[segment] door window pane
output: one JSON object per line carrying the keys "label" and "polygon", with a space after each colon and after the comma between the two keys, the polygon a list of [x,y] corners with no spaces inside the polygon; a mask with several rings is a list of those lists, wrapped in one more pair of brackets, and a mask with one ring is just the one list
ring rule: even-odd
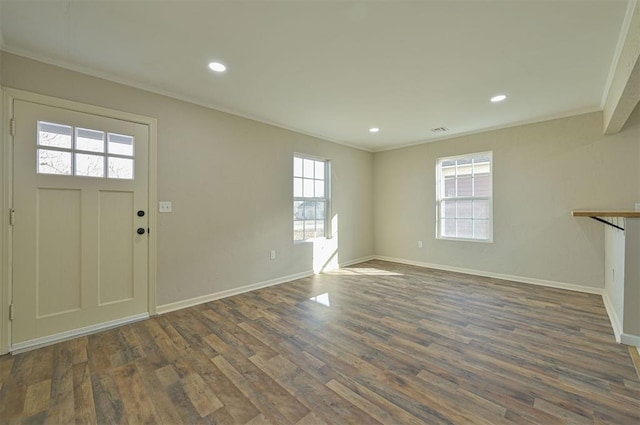
{"label": "door window pane", "polygon": [[38,157],[37,172],[41,174],[52,174],[85,176],[120,179],[134,179],[134,136],[112,133],[108,133],[105,141],[105,132],[93,129],[79,128],[63,124],[38,121],[38,137],[37,144],[49,149],[38,149],[37,153]]}
{"label": "door window pane", "polygon": [[104,177],[104,156],[86,154],[80,153],[75,153],[75,176]]}
{"label": "door window pane", "polygon": [[[104,153],[104,132],[100,131],[93,130],[80,128],[76,128],[76,135],[75,148],[79,150],[97,152]],[[77,175],[83,175],[82,173]]]}
{"label": "door window pane", "polygon": [[37,172],[43,174],[48,174],[71,175],[71,163],[72,161],[71,152],[38,149],[38,161]]}
{"label": "door window pane", "polygon": [[108,157],[108,177],[118,179],[133,179],[134,173],[134,163],[133,159],[112,157]]}
{"label": "door window pane", "polygon": [[108,152],[111,154],[123,155],[128,156],[133,156],[134,151],[133,149],[134,139],[132,136],[109,133],[108,136]]}
{"label": "door window pane", "polygon": [[70,149],[72,140],[72,127],[70,126],[40,121],[38,123],[38,145]]}

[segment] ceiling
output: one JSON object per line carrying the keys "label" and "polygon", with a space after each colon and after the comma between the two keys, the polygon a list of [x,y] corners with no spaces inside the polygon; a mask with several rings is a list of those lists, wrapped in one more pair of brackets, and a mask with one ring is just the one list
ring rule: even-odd
{"label": "ceiling", "polygon": [[[600,109],[627,9],[627,1],[615,0],[389,1],[158,1],[126,1],[104,0],[64,1],[0,0],[0,46],[3,50],[171,96],[354,147],[375,151]],[[216,74],[206,67],[213,60],[224,62],[228,71]],[[488,100],[496,94],[507,94],[507,100],[494,104]],[[433,133],[431,129],[446,126],[447,132]],[[380,127],[379,133],[369,133],[369,127]]]}

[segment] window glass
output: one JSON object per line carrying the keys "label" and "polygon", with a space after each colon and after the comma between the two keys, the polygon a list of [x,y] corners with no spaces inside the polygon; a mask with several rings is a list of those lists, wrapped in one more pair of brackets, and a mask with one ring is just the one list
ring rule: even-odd
{"label": "window glass", "polygon": [[329,161],[295,155],[293,165],[293,241],[303,241],[326,236],[327,232],[327,213],[329,201],[328,175]]}
{"label": "window glass", "polygon": [[86,154],[82,153],[75,153],[75,175],[80,176],[100,177],[104,177],[104,156]]}
{"label": "window glass", "polygon": [[108,136],[108,150],[109,154],[114,154],[126,156],[133,156],[134,152],[133,147],[134,138],[132,136],[109,133]]}
{"label": "window glass", "polygon": [[492,231],[492,152],[464,155],[463,156],[439,159],[436,166],[437,220],[437,237],[444,239],[455,239],[491,242],[493,238]]}
{"label": "window glass", "polygon": [[38,149],[38,161],[37,172],[43,174],[48,174],[71,175],[71,167],[72,159],[70,152],[41,149]]}
{"label": "window glass", "polygon": [[133,136],[113,133],[106,133],[100,130],[76,127],[64,124],[38,121],[37,158],[38,163],[36,169],[38,174],[50,174],[117,179],[134,179],[134,145],[135,141]]}
{"label": "window glass", "polygon": [[87,129],[80,128],[76,128],[75,146],[76,150],[88,151],[97,152],[104,152],[104,132]]}
{"label": "window glass", "polygon": [[72,127],[70,126],[39,121],[38,124],[38,146],[46,146],[70,149],[72,141]]}

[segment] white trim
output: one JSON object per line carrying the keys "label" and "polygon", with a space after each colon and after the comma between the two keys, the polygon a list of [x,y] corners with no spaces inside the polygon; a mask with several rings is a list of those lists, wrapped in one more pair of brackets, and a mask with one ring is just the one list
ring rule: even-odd
{"label": "white trim", "polygon": [[337,268],[342,268],[361,263],[368,261],[377,259],[377,255],[368,255],[370,256],[361,257],[356,259],[350,260],[340,263],[339,264]]}
{"label": "white trim", "polygon": [[639,355],[640,353],[640,336],[628,334],[626,333],[622,333],[621,336],[621,343],[628,345],[637,347]]}
{"label": "white trim", "polygon": [[609,297],[607,292],[603,289],[602,295],[603,301],[610,321],[612,326],[616,342],[621,343],[622,328],[621,323],[616,313],[612,303]]}
{"label": "white trim", "polygon": [[0,202],[2,209],[0,216],[2,228],[2,245],[0,263],[0,288],[2,305],[0,305],[0,337],[0,354],[4,354],[9,352],[12,335],[12,330],[8,315],[8,309],[12,299],[11,277],[12,273],[12,229],[6,216],[8,209],[12,207],[12,203],[13,147],[13,137],[10,132],[10,120],[13,116],[12,99],[6,92],[6,88],[2,86],[2,126],[3,132],[1,136],[0,147],[0,165],[2,169],[0,173],[0,193],[3,193],[3,198]]}
{"label": "white trim", "polygon": [[313,270],[303,272],[269,280],[213,293],[196,297],[175,302],[157,306],[156,310],[157,314],[163,314],[174,311],[194,306],[208,302],[237,295],[259,289],[284,283],[291,281],[308,277],[315,274]]}
{"label": "white trim", "polygon": [[14,344],[12,344],[10,350],[12,354],[17,354],[46,346],[56,343],[99,332],[150,318],[148,313],[143,313],[123,318],[114,320],[73,330],[59,333]]}
{"label": "white trim", "polygon": [[[316,274],[312,269],[307,271],[285,276],[265,281],[247,285],[222,291],[175,302],[157,306],[156,310],[157,314],[163,314],[174,311],[194,306],[208,302],[241,294],[259,289],[277,285],[312,276]],[[347,267],[351,265],[356,264],[375,259],[377,256],[371,255],[365,257],[349,260],[339,264],[337,268]]]}
{"label": "white trim", "polygon": [[157,238],[158,230],[157,217],[158,213],[157,172],[157,138],[158,134],[157,125],[157,119],[153,118],[149,118],[147,125],[149,130],[148,139],[148,212],[148,271],[148,311],[150,315],[155,315],[157,306]]}
{"label": "white trim", "polygon": [[624,46],[628,38],[630,26],[633,17],[633,13],[636,6],[637,0],[630,0],[627,5],[627,8],[620,31],[613,59],[610,65],[609,71],[603,92],[600,105],[600,109],[603,110],[609,96],[609,92],[611,88]]}
{"label": "white trim", "polygon": [[43,105],[56,107],[70,110],[80,112],[142,124],[147,125],[157,124],[157,119],[141,115],[88,104],[44,95],[12,88],[4,87],[3,90],[12,98],[16,100],[20,100]]}
{"label": "white trim", "polygon": [[592,294],[602,295],[603,289],[561,282],[503,274],[458,267],[449,266],[404,259],[391,257],[381,256],[377,255],[374,259],[429,268],[440,270],[456,272],[479,276],[535,285]]}

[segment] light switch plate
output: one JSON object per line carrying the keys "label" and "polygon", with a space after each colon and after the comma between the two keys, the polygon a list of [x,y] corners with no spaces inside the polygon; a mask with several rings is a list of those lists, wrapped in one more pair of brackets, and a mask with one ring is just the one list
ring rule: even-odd
{"label": "light switch plate", "polygon": [[171,213],[172,211],[172,202],[170,201],[160,201],[159,204],[159,212],[162,213]]}
{"label": "light switch plate", "polygon": [[635,211],[640,211],[640,203],[635,203]]}

